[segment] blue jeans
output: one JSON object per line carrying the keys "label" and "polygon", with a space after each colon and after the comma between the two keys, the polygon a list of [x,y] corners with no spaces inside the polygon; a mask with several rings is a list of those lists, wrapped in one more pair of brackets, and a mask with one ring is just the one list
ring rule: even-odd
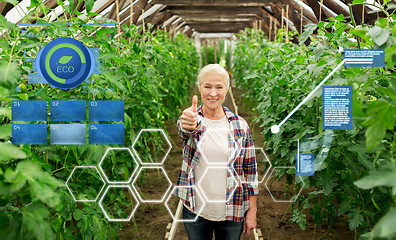
{"label": "blue jeans", "polygon": [[[243,222],[225,221],[211,221],[204,218],[198,216],[197,220],[194,222],[184,222],[184,224],[189,240],[212,240],[213,236],[213,231],[215,234],[215,240],[239,240],[242,233],[243,227]],[[194,219],[196,215],[187,209],[188,208],[183,207],[183,219]]]}

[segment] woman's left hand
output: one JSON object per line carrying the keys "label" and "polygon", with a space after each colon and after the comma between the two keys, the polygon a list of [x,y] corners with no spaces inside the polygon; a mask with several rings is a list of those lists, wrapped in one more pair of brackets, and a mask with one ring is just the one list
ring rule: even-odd
{"label": "woman's left hand", "polygon": [[245,232],[245,239],[248,239],[252,230],[255,228],[257,223],[256,218],[257,209],[254,205],[254,207],[250,207],[246,212],[244,224],[243,229],[244,234]]}

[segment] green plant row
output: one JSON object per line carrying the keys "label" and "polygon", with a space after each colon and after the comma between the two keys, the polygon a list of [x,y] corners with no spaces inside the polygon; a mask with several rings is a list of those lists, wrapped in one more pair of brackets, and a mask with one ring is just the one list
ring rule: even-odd
{"label": "green plant row", "polygon": [[[309,152],[315,153],[315,177],[303,177],[305,188],[312,190],[307,194],[300,196],[292,207],[292,222],[296,222],[304,230],[307,222],[307,211],[317,226],[328,225],[329,231],[337,220],[343,222],[357,235],[364,238],[393,239],[396,235],[396,206],[396,134],[395,130],[396,112],[396,75],[395,71],[396,57],[396,23],[390,19],[379,19],[374,26],[354,26],[344,21],[344,17],[340,14],[336,19],[332,18],[325,22],[307,25],[300,39],[300,45],[280,41],[283,33],[279,32],[277,41],[271,42],[265,40],[262,32],[248,30],[241,34],[234,55],[234,65],[233,74],[237,85],[244,90],[243,98],[255,112],[265,137],[266,151],[273,156],[273,166],[294,166],[297,149],[297,141],[316,143]],[[272,134],[270,130],[271,126],[279,123],[343,60],[343,49],[358,48],[380,49],[385,49],[385,68],[341,67],[325,85],[347,85],[353,87],[353,131],[335,131],[330,148],[320,149],[326,131],[322,130],[322,108],[321,89],[288,120],[281,128],[279,134]],[[289,170],[281,169],[276,174],[294,174],[294,169]],[[312,41],[307,47],[303,43],[308,37]]]}
{"label": "green plant row", "polygon": [[[195,81],[197,72],[198,56],[192,41],[183,35],[170,36],[167,32],[138,27],[123,25],[121,34],[117,36],[117,27],[113,28],[81,27],[85,23],[112,22],[107,19],[80,20],[77,16],[81,14],[73,10],[73,6],[62,6],[69,17],[73,12],[76,17],[72,17],[54,22],[48,22],[50,10],[39,1],[32,1],[27,16],[37,16],[38,12],[45,12],[44,18],[37,19],[36,23],[52,25],[40,28],[27,28],[23,34],[21,28],[7,21],[4,16],[0,15],[0,31],[4,32],[0,42],[0,101],[0,235],[2,239],[115,239],[122,223],[109,223],[96,203],[76,203],[65,187],[66,180],[75,166],[97,165],[108,147],[130,147],[141,129],[146,128],[164,128],[167,120],[180,114],[179,110]],[[11,104],[11,100],[125,100],[125,146],[108,146],[86,145],[73,146],[39,145],[11,145]],[[61,90],[46,84],[28,85],[29,64],[23,69],[23,61],[28,58],[35,58],[40,48],[51,41],[61,37],[74,37],[89,47],[99,49],[103,73],[91,75],[88,82],[69,90]],[[126,182],[135,167],[129,154],[126,150],[124,157],[110,157],[114,167],[110,170],[113,175],[121,175]],[[85,1],[89,18],[97,14],[89,12],[94,1]],[[150,161],[151,157],[149,152],[140,157],[145,161]],[[126,199],[117,197],[118,203],[128,205]],[[14,91],[19,85],[21,92]],[[114,211],[121,212],[122,206]],[[89,187],[82,184],[80,188]],[[57,1],[61,6],[63,1]],[[23,22],[28,22],[26,17]]]}

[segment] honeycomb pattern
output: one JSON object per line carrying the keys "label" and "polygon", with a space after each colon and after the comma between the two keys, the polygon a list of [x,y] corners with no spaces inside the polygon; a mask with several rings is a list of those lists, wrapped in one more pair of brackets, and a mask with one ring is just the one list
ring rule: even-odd
{"label": "honeycomb pattern", "polygon": [[[163,129],[144,129],[139,132],[131,148],[108,148],[104,155],[97,166],[77,166],[74,168],[66,182],[66,186],[73,198],[77,202],[96,202],[100,196],[99,205],[108,220],[121,222],[130,221],[141,202],[142,203],[163,203],[174,221],[183,222],[194,221],[197,219],[177,219],[177,214],[172,211],[171,199],[177,197],[173,194],[178,188],[193,189],[197,193],[196,196],[201,199],[204,204],[207,202],[219,202],[218,199],[208,199],[200,185],[203,179],[208,176],[208,171],[216,171],[216,169],[224,168],[230,173],[228,166],[232,164],[231,162],[225,163],[208,162],[204,155],[204,159],[209,164],[197,186],[173,186],[163,166],[172,146]],[[302,190],[304,183],[300,177],[302,184],[298,192],[294,197],[287,199],[280,199],[275,196],[268,185],[269,180],[277,168],[295,168],[293,167],[273,167],[270,161],[262,148],[253,148],[259,160],[257,164],[258,170],[263,169],[262,173],[258,172],[258,184],[263,183],[266,177],[265,186],[275,203],[276,202],[293,202],[298,198]],[[153,171],[157,171],[165,183],[166,186],[159,196],[152,196],[149,194],[141,197],[142,192],[137,190],[136,185],[140,175],[144,171]],[[75,180],[75,175],[83,170],[90,170],[92,177],[98,179],[100,189],[95,193],[86,194],[84,189],[76,189],[73,183]],[[157,141],[146,146],[161,150],[163,152],[149,162],[140,155],[138,150],[139,138],[154,134],[158,137],[163,138],[163,141]],[[124,208],[122,214],[116,214],[112,213],[112,207],[107,204],[107,197],[111,199],[121,195],[126,198],[129,197],[129,206]],[[118,161],[109,161],[110,154],[119,154],[120,151],[123,158],[120,164],[127,161],[134,165],[133,169],[127,169],[117,168]],[[229,159],[234,159],[240,152],[246,150],[241,148],[241,144],[236,141],[234,141]],[[231,197],[237,186],[240,181],[234,177],[232,184],[234,188],[232,192],[229,196]],[[115,170],[117,174],[110,174],[105,168],[109,165]],[[165,143],[165,146],[154,146],[159,142]],[[202,149],[204,141],[198,143],[198,147]],[[154,138],[145,137],[145,140]],[[201,212],[202,208],[198,210],[198,214]],[[105,193],[102,193],[106,185]],[[236,171],[232,168],[231,171]],[[245,183],[242,178],[242,183]]]}

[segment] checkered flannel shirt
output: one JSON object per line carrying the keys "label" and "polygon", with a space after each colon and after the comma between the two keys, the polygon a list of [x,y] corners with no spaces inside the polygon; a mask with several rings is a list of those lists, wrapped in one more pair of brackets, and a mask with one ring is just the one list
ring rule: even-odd
{"label": "checkered flannel shirt", "polygon": [[[230,133],[228,142],[230,150],[230,160],[228,166],[226,199],[229,199],[226,203],[226,213],[225,220],[229,220],[237,222],[244,221],[245,212],[250,208],[249,195],[254,195],[258,194],[258,184],[256,170],[257,167],[253,141],[249,127],[246,121],[225,107],[222,107],[228,120]],[[197,145],[202,138],[206,130],[206,122],[202,113],[202,105],[198,109],[198,125],[196,129],[192,131],[187,130],[182,128],[181,118],[178,119],[177,124],[179,137],[183,140],[183,160],[177,183],[177,187],[174,193],[188,206],[197,214],[198,210],[195,205],[196,192],[198,188],[198,182],[196,185],[195,178],[194,169],[202,155]]]}

